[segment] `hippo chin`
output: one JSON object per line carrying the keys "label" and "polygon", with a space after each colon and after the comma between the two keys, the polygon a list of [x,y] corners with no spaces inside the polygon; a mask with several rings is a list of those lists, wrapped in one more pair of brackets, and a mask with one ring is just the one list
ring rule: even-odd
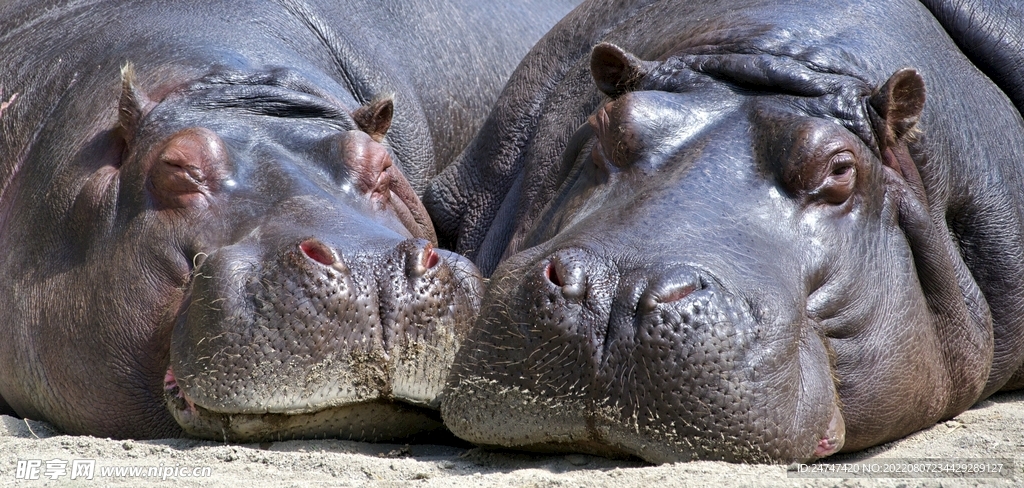
{"label": "hippo chin", "polygon": [[818,2],[811,11],[800,1],[685,3],[654,0],[622,6],[587,1],[562,21],[521,63],[476,141],[434,182],[424,197],[442,241],[454,244],[491,276],[479,319],[456,356],[441,408],[451,432],[471,442],[520,448],[637,456],[652,462],[716,459],[737,462],[801,462],[887,442],[956,415],[997,390],[1021,387],[1014,375],[1024,360],[1024,178],[1024,125],[1012,101],[961,52],[926,8],[914,2]]}
{"label": "hippo chin", "polygon": [[438,397],[456,352],[479,308],[481,276],[469,260],[436,248],[435,233],[417,193],[465,146],[520,57],[575,1],[490,3],[457,0],[412,2],[216,1],[193,4],[154,1],[73,3],[45,0],[4,3],[0,10],[0,214],[0,336],[0,412],[49,421],[68,433],[127,438],[192,435],[221,440],[247,441],[329,436],[371,441],[400,438],[440,428]]}

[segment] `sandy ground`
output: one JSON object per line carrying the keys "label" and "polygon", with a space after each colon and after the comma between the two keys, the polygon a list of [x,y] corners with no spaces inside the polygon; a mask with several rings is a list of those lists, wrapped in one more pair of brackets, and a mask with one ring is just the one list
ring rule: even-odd
{"label": "sandy ground", "polygon": [[[825,464],[804,466],[738,465],[716,462],[696,462],[654,466],[637,462],[612,460],[582,455],[542,455],[478,449],[466,446],[373,444],[337,440],[293,441],[263,444],[234,445],[188,439],[122,441],[83,436],[62,436],[44,423],[0,416],[0,486],[118,486],[161,485],[245,488],[252,486],[406,486],[420,487],[487,486],[542,487],[636,486],[658,488],[669,486],[843,486],[1024,486],[1024,392],[998,395],[951,420],[896,442],[851,455],[834,456]],[[866,469],[885,469],[911,458],[948,462],[982,458],[990,465],[1003,463],[1003,475],[996,478],[959,478],[951,474],[936,478],[857,478],[851,477],[799,478],[801,470],[845,469]],[[102,476],[103,468],[118,467],[157,467],[154,472],[208,467],[209,477],[168,476],[166,480],[148,477]],[[93,480],[70,479],[74,461],[95,460]],[[67,461],[66,472],[55,480],[46,477],[47,460]],[[32,460],[41,461],[37,481],[17,479],[19,460],[25,475]]]}

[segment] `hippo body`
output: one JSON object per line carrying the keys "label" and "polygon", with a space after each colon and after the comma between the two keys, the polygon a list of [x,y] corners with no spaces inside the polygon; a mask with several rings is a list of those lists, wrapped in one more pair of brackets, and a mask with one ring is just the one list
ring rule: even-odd
{"label": "hippo body", "polygon": [[0,14],[0,247],[0,412],[49,421],[69,433],[141,438],[189,434],[220,439],[252,440],[310,436],[336,436],[367,440],[401,437],[440,426],[436,400],[452,356],[479,303],[479,276],[471,262],[434,247],[434,233],[417,193],[459,152],[482,121],[507,76],[536,39],[572,7],[569,2],[384,1],[237,1],[189,2],[33,1],[4,2]]}
{"label": "hippo body", "polygon": [[[1018,370],[1024,357],[1024,128],[1019,111],[1019,67],[1021,30],[970,12],[971,2],[933,2],[944,23],[917,1],[778,1],[671,2],[594,0],[583,3],[547,34],[517,68],[475,141],[430,186],[423,197],[441,241],[472,258],[490,280],[478,321],[457,355],[441,406],[446,425],[458,436],[479,444],[637,456],[652,462],[704,459],[783,462],[810,460],[895,439],[957,414],[995,391],[1022,387]],[[962,26],[1008,26],[1006,32],[974,33],[993,50],[1007,44],[1007,52],[963,53],[943,26],[961,42],[982,50]]]}

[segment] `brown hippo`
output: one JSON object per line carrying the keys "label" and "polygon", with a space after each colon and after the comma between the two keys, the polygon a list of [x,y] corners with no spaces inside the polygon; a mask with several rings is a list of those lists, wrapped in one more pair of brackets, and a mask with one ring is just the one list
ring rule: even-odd
{"label": "brown hippo", "polygon": [[479,304],[479,274],[467,260],[435,248],[434,233],[416,192],[469,141],[517,61],[575,2],[542,0],[480,3],[474,0],[374,1],[4,1],[0,18],[0,249],[0,411],[51,422],[66,432],[117,437],[197,436],[245,440],[306,436],[335,436],[366,440],[395,438],[438,427],[437,400],[454,353]]}
{"label": "brown hippo", "polygon": [[785,462],[809,460],[883,443],[952,417],[995,391],[1024,386],[1019,370],[1024,359],[1024,127],[1020,113],[1024,59],[1024,11],[1014,4],[980,6],[972,2],[766,0],[697,2],[592,0],[584,3],[559,23],[520,64],[474,143],[430,187],[424,197],[442,241],[471,256],[490,279],[480,318],[457,354],[442,405],[443,419],[455,434],[478,444],[636,456],[654,462],[706,459]]}

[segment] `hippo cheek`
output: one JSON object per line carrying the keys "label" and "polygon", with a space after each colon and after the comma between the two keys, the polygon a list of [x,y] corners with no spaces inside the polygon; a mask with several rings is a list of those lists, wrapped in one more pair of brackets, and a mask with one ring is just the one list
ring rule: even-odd
{"label": "hippo cheek", "polygon": [[263,259],[253,246],[239,244],[212,252],[195,272],[186,307],[173,332],[170,367],[164,384],[168,408],[188,434],[200,437],[241,441],[328,436],[373,441],[398,439],[440,427],[436,402],[455,354],[479,305],[480,278],[474,266],[456,255],[434,250],[424,239],[402,241],[389,249],[343,255],[324,241],[308,238],[289,244],[270,259]]}
{"label": "hippo cheek", "polygon": [[729,292],[710,275],[683,266],[671,267],[671,279],[660,280],[614,271],[619,267],[576,251],[570,252],[590,260],[582,274],[572,264],[544,261],[514,266],[533,253],[526,251],[500,267],[492,279],[481,317],[455,361],[442,408],[445,423],[457,435],[475,443],[541,450],[580,451],[612,456],[632,455],[655,463],[702,459],[771,462],[805,461],[829,455],[841,449],[845,432],[826,346],[812,326],[797,315],[767,319],[746,300]]}

